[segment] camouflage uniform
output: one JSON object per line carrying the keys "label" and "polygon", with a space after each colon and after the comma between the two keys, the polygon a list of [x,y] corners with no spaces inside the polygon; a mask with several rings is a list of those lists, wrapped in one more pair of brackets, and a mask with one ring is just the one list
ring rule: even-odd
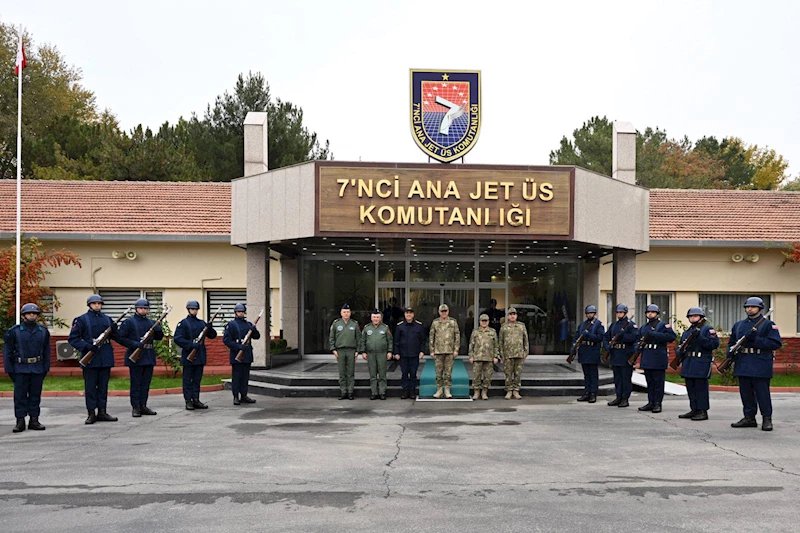
{"label": "camouflage uniform", "polygon": [[378,395],[385,395],[387,386],[387,355],[393,351],[393,337],[388,325],[381,323],[377,327],[370,323],[363,328],[360,338],[358,350],[361,353],[367,353],[367,357],[370,379],[371,392],[373,396]]}
{"label": "camouflage uniform", "polygon": [[499,346],[497,334],[493,328],[490,327],[485,329],[481,328],[474,330],[471,336],[469,346],[469,356],[474,360],[473,365],[473,389],[477,390],[481,389],[488,390],[490,386],[493,373],[493,359],[499,357]]}
{"label": "camouflage uniform", "polygon": [[444,321],[441,317],[435,319],[432,323],[429,335],[430,353],[435,357],[436,383],[437,387],[451,387],[451,378],[454,361],[454,353],[458,352],[460,345],[460,331],[456,320],[448,316]]}
{"label": "camouflage uniform", "polygon": [[354,374],[355,370],[355,358],[360,336],[360,330],[358,322],[352,319],[345,321],[341,317],[333,322],[330,328],[329,341],[329,347],[331,351],[336,350],[339,355],[337,360],[339,375],[339,383],[341,394],[347,393],[352,394],[354,390],[355,380]]}
{"label": "camouflage uniform", "polygon": [[525,324],[518,322],[513,323],[507,322],[500,328],[499,345],[499,352],[504,364],[504,370],[506,378],[505,391],[520,391],[521,373],[525,359],[529,352],[529,342],[527,330]]}

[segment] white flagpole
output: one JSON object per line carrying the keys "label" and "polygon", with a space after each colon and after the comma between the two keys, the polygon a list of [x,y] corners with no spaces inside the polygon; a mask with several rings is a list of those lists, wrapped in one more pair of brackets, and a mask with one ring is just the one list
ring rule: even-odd
{"label": "white flagpole", "polygon": [[[21,136],[22,116],[22,82],[23,70],[21,64],[18,73],[18,121],[17,144],[17,170],[16,193],[16,324],[21,323],[20,316],[21,258],[21,169],[22,167],[21,156],[22,134]],[[20,47],[22,43],[22,25],[20,25],[19,35]]]}

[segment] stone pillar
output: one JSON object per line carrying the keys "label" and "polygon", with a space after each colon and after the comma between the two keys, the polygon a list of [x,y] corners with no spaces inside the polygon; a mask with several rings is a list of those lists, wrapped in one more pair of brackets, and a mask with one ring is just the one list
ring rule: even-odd
{"label": "stone pillar", "polygon": [[267,112],[248,112],[244,121],[244,177],[262,173],[268,171],[268,135]]}
{"label": "stone pillar", "polygon": [[580,316],[587,305],[595,305],[598,309],[598,318],[600,311],[604,309],[600,301],[600,275],[599,260],[585,260],[583,266],[583,284],[582,307],[578,310]]}
{"label": "stone pillar", "polygon": [[248,318],[252,323],[260,310],[264,308],[264,313],[257,327],[261,335],[261,339],[252,341],[254,353],[254,366],[269,366],[270,362],[269,344],[270,336],[270,301],[269,270],[270,266],[269,249],[268,244],[248,244],[246,255],[246,273]]}
{"label": "stone pillar", "polygon": [[612,178],[631,184],[636,184],[636,133],[635,129],[631,123],[623,122],[613,122],[612,147]]}
{"label": "stone pillar", "polygon": [[281,303],[281,328],[283,331],[283,337],[286,341],[288,346],[294,348],[298,348],[300,340],[299,330],[300,314],[299,297],[299,274],[298,269],[299,263],[297,259],[293,259],[283,258],[280,263],[281,267],[280,295]]}
{"label": "stone pillar", "polygon": [[[613,253],[613,290],[614,296],[613,307],[619,303],[623,303],[627,305],[629,309],[629,317],[635,316],[636,308],[635,294],[636,280],[636,252],[632,250],[620,249],[615,249]],[[642,322],[644,314],[642,317],[636,317],[637,321]]]}

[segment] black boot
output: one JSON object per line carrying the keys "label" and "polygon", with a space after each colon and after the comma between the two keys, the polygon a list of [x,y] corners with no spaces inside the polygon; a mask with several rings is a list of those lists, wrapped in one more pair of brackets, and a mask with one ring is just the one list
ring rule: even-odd
{"label": "black boot", "polygon": [[349,392],[348,395],[348,399],[350,400],[354,400],[355,398],[354,392]]}
{"label": "black boot", "polygon": [[620,401],[620,403],[618,405],[619,408],[624,408],[629,407],[629,400],[626,398],[622,398]]}
{"label": "black boot", "polygon": [[387,394],[384,393],[380,394],[380,400],[386,400],[386,395]]}
{"label": "black boot", "polygon": [[238,395],[234,395],[233,400],[233,405],[241,405],[241,402]]}
{"label": "black boot", "polygon": [[653,411],[654,407],[654,404],[650,402],[647,403],[647,404],[643,406],[638,408],[639,411]]}
{"label": "black boot", "polygon": [[142,416],[142,413],[139,405],[132,407],[132,416],[137,418]]}
{"label": "black boot", "polygon": [[195,407],[192,401],[190,400],[186,400],[185,402],[185,406],[186,410],[195,410]]}
{"label": "black boot", "polygon": [[765,417],[767,416],[763,417],[762,426],[762,430],[765,431],[772,431],[773,429],[772,418],[770,417]]}
{"label": "black boot", "polygon": [[114,422],[118,421],[118,418],[112,416],[107,413],[106,408],[98,408],[97,421],[106,422]]}
{"label": "black boot", "polygon": [[698,415],[699,411],[691,408],[690,412],[688,412],[684,414],[679,415],[678,418],[684,419],[688,419],[693,418],[697,413]]}
{"label": "black boot", "polygon": [[408,389],[403,389],[400,399],[408,399],[409,397],[409,393]]}
{"label": "black boot", "polygon": [[579,402],[583,402],[588,401],[590,396],[589,393],[585,393],[576,400]]}
{"label": "black boot", "polygon": [[596,403],[597,399],[597,395],[594,393],[589,394],[588,403]]}
{"label": "black boot", "polygon": [[157,413],[149,408],[145,405],[140,405],[140,411],[142,415],[156,415]]}
{"label": "black boot", "polygon": [[610,406],[617,406],[621,403],[622,399],[623,398],[617,397],[614,400],[607,402],[607,405]]}
{"label": "black boot", "polygon": [[24,431],[26,428],[25,419],[23,418],[17,418],[16,420],[16,424],[12,431],[12,432],[17,433]]}
{"label": "black boot", "polygon": [[695,421],[699,421],[708,420],[708,415],[706,410],[698,410],[694,416],[692,416],[691,420]]}
{"label": "black boot", "polygon": [[241,402],[249,404],[256,403],[256,400],[253,399],[248,396],[242,396],[241,398]]}
{"label": "black boot", "polygon": [[46,427],[39,422],[38,417],[39,416],[31,416],[28,425],[28,429],[41,431],[46,429]]}
{"label": "black boot", "polygon": [[652,411],[654,413],[658,413],[662,412],[662,404],[659,402],[655,402],[657,403],[654,403]]}
{"label": "black boot", "polygon": [[343,390],[340,394],[339,398],[337,399],[342,400],[348,399],[347,398],[347,393],[344,391]]}
{"label": "black boot", "polygon": [[419,389],[416,389],[416,388],[412,390],[410,396],[411,399],[416,399],[419,395]]}
{"label": "black boot", "polygon": [[94,424],[97,420],[96,414],[94,409],[90,409],[89,411],[88,409],[88,416],[84,423],[87,425]]}
{"label": "black boot", "polygon": [[741,428],[758,427],[757,420],[756,422],[755,416],[746,416],[737,422],[731,424],[731,427],[736,428]]}
{"label": "black boot", "polygon": [[202,409],[200,410],[208,409],[208,405],[203,403],[199,399],[196,399],[192,400],[193,407],[196,409]]}
{"label": "black boot", "polygon": [[376,400],[378,399],[378,395],[376,394],[371,394],[370,399],[371,400]]}

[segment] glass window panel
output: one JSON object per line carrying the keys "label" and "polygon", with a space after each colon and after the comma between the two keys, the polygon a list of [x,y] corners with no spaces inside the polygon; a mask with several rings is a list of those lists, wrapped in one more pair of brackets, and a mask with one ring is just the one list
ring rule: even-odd
{"label": "glass window panel", "polygon": [[403,308],[405,307],[405,290],[402,288],[378,288],[378,308],[383,312],[383,322],[387,324],[393,333],[398,322],[404,320]]}
{"label": "glass window panel", "polygon": [[411,261],[410,268],[410,272],[411,282],[473,282],[475,274],[475,261],[442,261],[432,260],[426,261]]}
{"label": "glass window panel", "polygon": [[506,279],[506,266],[505,262],[479,262],[479,282],[504,282]]}
{"label": "glass window panel", "polygon": [[385,282],[396,281],[405,281],[405,261],[379,261],[379,281]]}
{"label": "glass window panel", "polygon": [[484,313],[489,315],[490,321],[489,325],[499,333],[500,327],[504,321],[505,311],[507,309],[506,292],[504,288],[481,288],[479,292],[478,316]]}

